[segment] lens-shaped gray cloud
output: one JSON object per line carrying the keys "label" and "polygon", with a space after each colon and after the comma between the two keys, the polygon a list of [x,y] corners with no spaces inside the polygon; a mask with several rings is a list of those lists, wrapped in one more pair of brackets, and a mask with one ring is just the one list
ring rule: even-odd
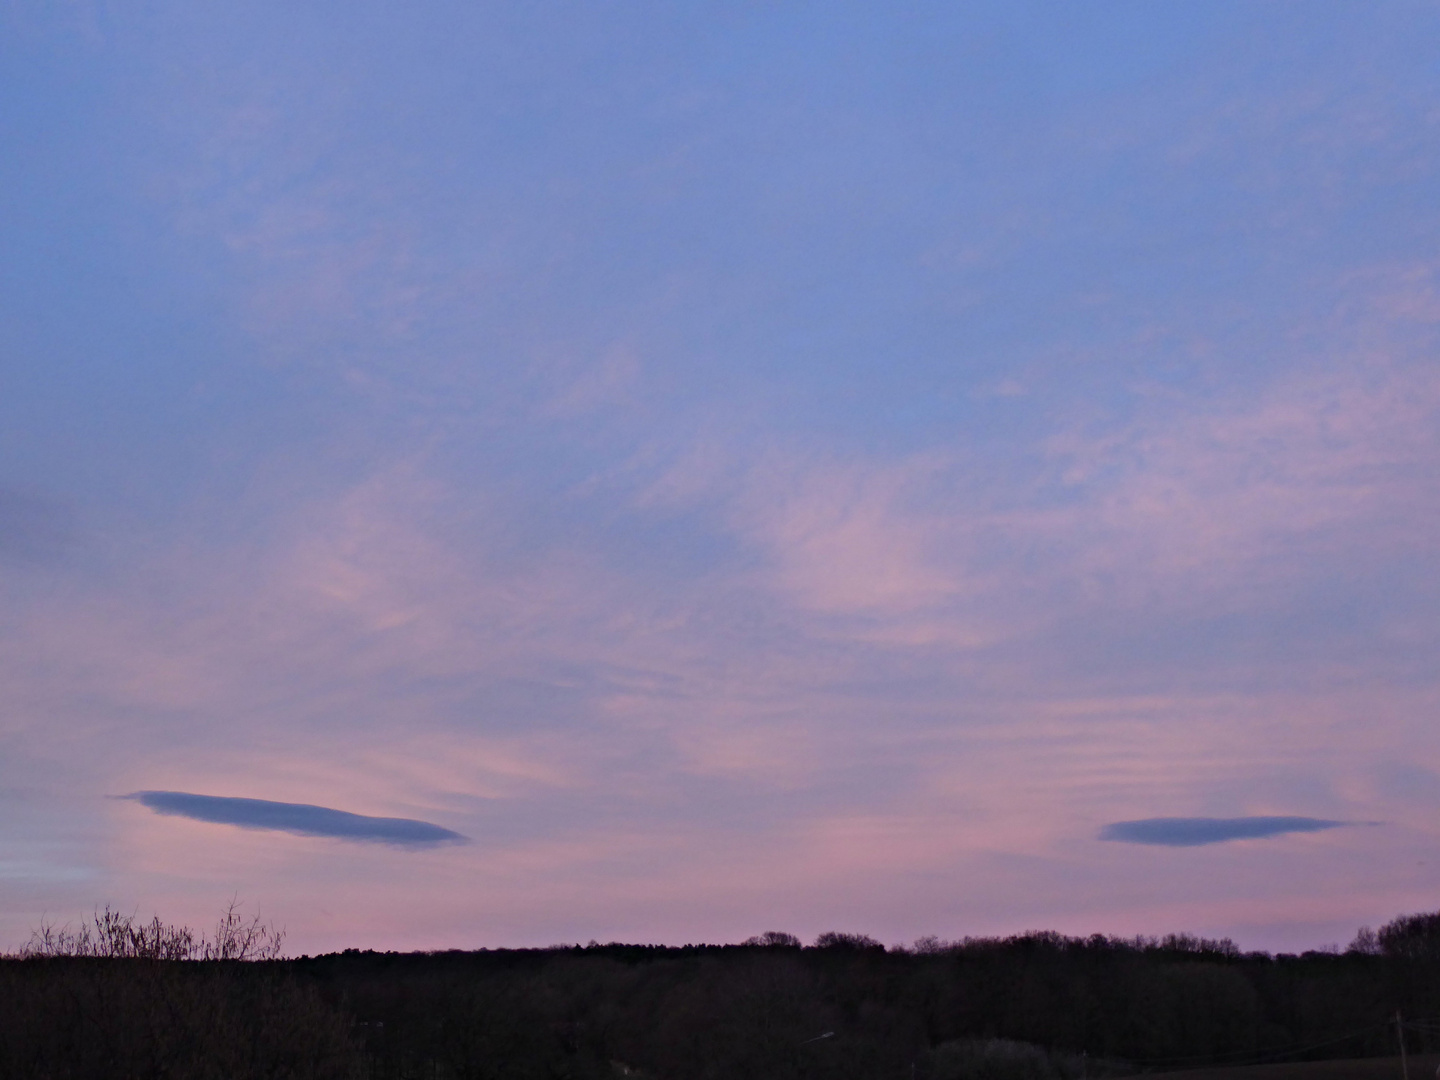
{"label": "lens-shaped gray cloud", "polygon": [[409,847],[426,847],[449,843],[464,843],[467,837],[432,823],[413,819],[366,816],[320,806],[249,798],[225,797],[169,791],[141,791],[120,797],[137,801],[159,814],[181,816],[201,821],[311,836],[320,836]]}
{"label": "lens-shaped gray cloud", "polygon": [[1206,845],[1234,840],[1270,837],[1284,834],[1316,832],[1354,824],[1350,822],[1295,816],[1248,816],[1233,818],[1182,817],[1163,817],[1117,822],[1104,826],[1099,835],[1099,839],[1132,843],[1182,847]]}

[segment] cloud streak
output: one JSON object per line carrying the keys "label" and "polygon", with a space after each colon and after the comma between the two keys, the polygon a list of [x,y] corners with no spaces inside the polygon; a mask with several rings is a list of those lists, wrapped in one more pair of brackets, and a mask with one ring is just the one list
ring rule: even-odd
{"label": "cloud streak", "polygon": [[184,817],[200,821],[310,836],[319,836],[413,848],[465,842],[467,838],[453,831],[431,823],[414,819],[367,816],[315,805],[290,803],[259,799],[214,796],[172,791],[139,791],[120,797],[139,802],[158,814]]}
{"label": "cloud streak", "polygon": [[1318,832],[1353,824],[1349,822],[1297,816],[1249,816],[1234,818],[1182,817],[1163,817],[1117,822],[1106,825],[1099,834],[1100,840],[1175,847],[1193,847],[1244,839],[1266,838],[1285,834]]}

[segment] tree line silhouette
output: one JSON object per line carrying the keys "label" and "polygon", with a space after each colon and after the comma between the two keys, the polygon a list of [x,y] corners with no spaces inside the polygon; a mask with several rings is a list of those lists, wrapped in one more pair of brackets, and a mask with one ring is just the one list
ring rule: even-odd
{"label": "tree line silhouette", "polygon": [[18,954],[0,960],[0,1077],[55,1079],[355,1080],[598,1080],[602,1078],[836,1080],[1066,1080],[1213,1065],[1395,1054],[1397,1016],[1405,1016],[1410,1051],[1440,1049],[1440,915],[1403,915],[1376,931],[1362,930],[1348,949],[1274,955],[1188,935],[1159,938],[1068,937],[1050,932],[948,941],[931,938],[889,949],[862,934],[827,933],[806,948],[794,936],[773,931],[737,945],[648,946],[616,944],[400,954],[353,950],[316,957],[280,958],[281,934],[231,907],[210,936],[106,910],[81,929],[42,927]]}

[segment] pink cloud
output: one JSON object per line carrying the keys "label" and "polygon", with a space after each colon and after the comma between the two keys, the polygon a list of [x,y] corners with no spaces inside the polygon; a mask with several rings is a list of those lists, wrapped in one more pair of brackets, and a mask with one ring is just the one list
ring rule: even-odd
{"label": "pink cloud", "polygon": [[[317,839],[216,835],[213,827],[111,806],[82,865],[115,897],[194,921],[236,890],[279,908],[301,948],[341,946],[373,933],[398,946],[547,941],[560,936],[741,937],[775,921],[806,934],[844,924],[892,938],[1053,925],[1075,931],[1269,926],[1316,888],[1337,859],[1375,872],[1302,909],[1317,926],[1379,919],[1432,881],[1330,837],[1277,849],[1295,887],[1265,886],[1267,860],[1224,851],[1140,895],[1132,887],[1154,873],[1153,852],[1102,852],[1093,838],[1103,823],[1152,815],[1298,814],[1391,821],[1371,846],[1406,858],[1433,835],[1419,804],[1388,795],[1371,762],[1399,758],[1440,772],[1431,689],[1387,686],[1375,677],[1310,690],[1231,688],[1225,667],[1198,671],[1193,685],[1158,694],[1109,675],[1068,674],[1031,645],[1077,617],[1158,603],[1169,618],[1309,587],[1361,552],[1392,559],[1422,549],[1434,510],[1412,483],[1434,460],[1435,381],[1424,367],[1395,363],[1279,382],[1258,398],[1141,419],[1104,436],[1056,435],[1047,466],[1070,485],[1058,502],[1045,475],[1024,491],[987,484],[958,449],[894,462],[771,452],[749,457],[715,441],[646,495],[643,514],[713,508],[713,520],[758,556],[658,591],[577,537],[524,553],[454,527],[454,490],[420,457],[273,520],[258,551],[179,540],[126,580],[72,585],[13,615],[26,629],[1,661],[29,762],[52,761],[51,790],[76,799],[151,787],[341,806],[365,814],[443,820],[478,842],[405,865],[336,852]],[[65,877],[58,855],[43,893],[50,909],[81,913],[96,901],[94,878]],[[553,695],[517,714],[491,692],[511,679]],[[415,908],[414,882],[426,882],[422,930],[386,931]],[[500,491],[466,495],[473,513],[504,518]],[[336,913],[336,895],[367,896],[364,906]],[[579,923],[570,901],[579,889],[592,899]]]}

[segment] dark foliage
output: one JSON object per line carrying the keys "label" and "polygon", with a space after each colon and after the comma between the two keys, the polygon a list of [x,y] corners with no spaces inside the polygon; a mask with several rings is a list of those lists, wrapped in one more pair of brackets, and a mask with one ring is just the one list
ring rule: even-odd
{"label": "dark foliage", "polygon": [[[1440,916],[1405,916],[1372,933],[1362,932],[1350,950],[1274,956],[1183,935],[1157,939],[1071,938],[1040,932],[1005,939],[923,940],[912,949],[887,949],[860,934],[827,934],[805,949],[792,936],[773,931],[736,946],[655,947],[618,945],[420,954],[348,952],[315,958],[244,963],[84,957],[43,957],[0,962],[0,1076],[61,1078],[366,1077],[370,1080],[595,1080],[625,1076],[671,1080],[873,1078],[901,1080],[1056,1080],[1197,1065],[1393,1054],[1396,1010],[1415,1020],[1440,1016]],[[1434,1049],[1423,1023],[1407,1032],[1411,1051]]]}
{"label": "dark foliage", "polygon": [[271,963],[201,962],[124,958],[56,957],[0,961],[0,1076],[17,1080],[144,1080],[164,1078],[195,1080],[342,1080],[365,1075],[348,1019],[321,999],[314,985]]}

